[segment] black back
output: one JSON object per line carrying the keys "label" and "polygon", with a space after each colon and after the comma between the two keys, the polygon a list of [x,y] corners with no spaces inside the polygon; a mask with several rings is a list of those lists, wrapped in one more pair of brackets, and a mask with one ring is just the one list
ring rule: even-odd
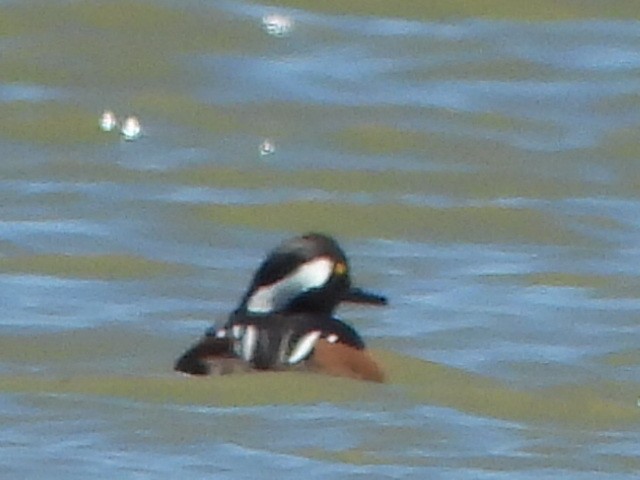
{"label": "black back", "polygon": [[254,367],[260,369],[269,369],[281,367],[300,339],[306,334],[316,331],[320,332],[320,338],[329,340],[333,343],[340,343],[362,351],[365,347],[365,343],[353,327],[338,319],[324,315],[296,314],[257,314],[240,314],[236,313],[231,316],[227,330],[231,331],[234,326],[245,329],[250,326],[256,328],[258,333],[256,346],[251,361]]}

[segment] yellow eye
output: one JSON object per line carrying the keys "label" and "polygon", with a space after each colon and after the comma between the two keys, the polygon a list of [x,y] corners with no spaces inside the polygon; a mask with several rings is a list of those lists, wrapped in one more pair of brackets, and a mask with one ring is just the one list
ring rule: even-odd
{"label": "yellow eye", "polygon": [[334,273],[338,275],[342,275],[346,273],[347,269],[347,268],[346,264],[342,262],[339,262],[335,264],[334,269]]}

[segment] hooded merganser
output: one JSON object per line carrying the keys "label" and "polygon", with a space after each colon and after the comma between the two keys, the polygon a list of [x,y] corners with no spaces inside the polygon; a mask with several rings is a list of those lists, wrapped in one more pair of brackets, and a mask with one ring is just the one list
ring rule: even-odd
{"label": "hooded merganser", "polygon": [[304,369],[335,375],[380,382],[384,380],[383,372],[366,350],[363,340],[351,326],[333,317],[333,312],[341,301],[378,305],[385,305],[387,301],[385,297],[352,287],[346,256],[335,240],[325,235],[311,233],[284,242],[270,253],[260,266],[239,305],[222,328],[210,328],[202,339],[179,358],[175,366],[176,371],[197,375],[206,375],[214,372],[224,374],[236,371],[264,370]]}

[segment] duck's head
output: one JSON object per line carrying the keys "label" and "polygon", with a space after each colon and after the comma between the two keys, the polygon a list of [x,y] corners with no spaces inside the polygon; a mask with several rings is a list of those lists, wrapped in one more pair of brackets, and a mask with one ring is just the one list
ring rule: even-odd
{"label": "duck's head", "polygon": [[345,254],[336,241],[327,235],[316,233],[310,233],[286,241],[271,251],[258,269],[236,312],[244,312],[254,314],[283,313],[296,313],[331,314],[341,301],[373,305],[384,305],[388,302],[385,297],[352,286],[349,265]]}

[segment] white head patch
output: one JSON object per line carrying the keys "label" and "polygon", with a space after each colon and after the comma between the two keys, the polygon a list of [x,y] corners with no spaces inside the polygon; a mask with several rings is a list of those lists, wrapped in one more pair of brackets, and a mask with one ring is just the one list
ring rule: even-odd
{"label": "white head patch", "polygon": [[289,302],[298,295],[311,289],[323,286],[330,278],[334,268],[334,263],[327,257],[312,258],[312,260],[301,265],[291,273],[280,280],[272,284],[258,288],[250,298],[247,303],[247,310],[254,313],[267,313],[282,308]]}

